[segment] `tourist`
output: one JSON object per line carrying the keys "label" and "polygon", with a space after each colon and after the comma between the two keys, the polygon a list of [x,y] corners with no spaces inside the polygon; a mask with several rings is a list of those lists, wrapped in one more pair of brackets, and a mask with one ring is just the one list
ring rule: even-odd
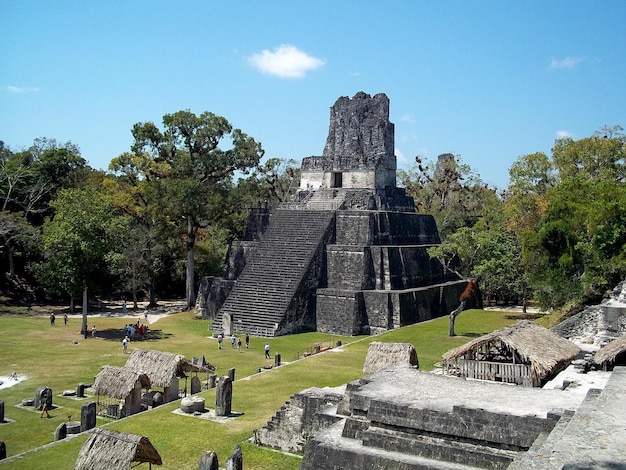
{"label": "tourist", "polygon": [[54,313],[51,313],[50,318],[50,322],[51,326],[54,326],[55,324],[55,317]]}
{"label": "tourist", "polygon": [[271,359],[270,354],[270,347],[269,343],[266,343],[265,346],[265,358],[267,359]]}
{"label": "tourist", "polygon": [[122,339],[123,350],[126,355],[127,352],[127,348],[128,342],[131,340],[127,337],[129,336],[125,336],[123,340]]}
{"label": "tourist", "polygon": [[127,312],[127,304],[125,299],[123,299],[122,307],[123,313],[124,314],[128,313]]}
{"label": "tourist", "polygon": [[222,349],[222,347],[223,335],[220,333],[217,338],[218,344],[218,349]]}
{"label": "tourist", "polygon": [[68,317],[67,313],[65,313],[64,316],[64,324],[67,325]]}
{"label": "tourist", "polygon": [[44,413],[46,414],[49,419],[51,417],[48,411],[48,389],[44,388],[40,393],[41,409],[41,413],[40,418],[43,418]]}
{"label": "tourist", "polygon": [[231,346],[234,350],[236,341],[236,336],[233,334],[231,337],[230,342],[231,340]]}
{"label": "tourist", "polygon": [[96,327],[95,324],[92,328],[91,333],[92,338],[95,338],[96,336]]}
{"label": "tourist", "polygon": [[249,348],[249,342],[250,340],[249,335],[247,332],[246,335],[245,340],[246,348]]}
{"label": "tourist", "polygon": [[239,338],[237,342],[237,346],[238,352],[241,352],[241,348],[242,342],[240,338]]}

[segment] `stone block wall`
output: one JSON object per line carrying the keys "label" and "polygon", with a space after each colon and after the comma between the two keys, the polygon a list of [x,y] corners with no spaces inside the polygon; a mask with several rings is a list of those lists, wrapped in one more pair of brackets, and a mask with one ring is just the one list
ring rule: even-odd
{"label": "stone block wall", "polygon": [[316,316],[317,324],[317,331],[349,336],[356,335],[363,333],[363,325],[367,324],[362,314],[365,310],[364,305],[363,296],[361,292],[346,291],[331,289],[318,289],[317,294],[317,312]]}
{"label": "stone block wall", "polygon": [[335,413],[336,408],[343,396],[343,387],[336,389],[325,389],[311,388],[298,393],[290,398],[263,428],[259,429],[256,434],[256,440],[259,444],[289,452],[302,452],[307,439],[311,435],[331,425],[341,419]]}
{"label": "stone block wall", "polygon": [[336,232],[336,243],[340,245],[433,245],[441,243],[433,216],[414,213],[383,211],[345,211],[337,213]]}
{"label": "stone block wall", "polygon": [[375,288],[373,266],[370,251],[368,247],[359,247],[349,246],[329,245],[326,250],[327,260],[328,285],[338,289],[349,289],[353,290],[370,289]]}

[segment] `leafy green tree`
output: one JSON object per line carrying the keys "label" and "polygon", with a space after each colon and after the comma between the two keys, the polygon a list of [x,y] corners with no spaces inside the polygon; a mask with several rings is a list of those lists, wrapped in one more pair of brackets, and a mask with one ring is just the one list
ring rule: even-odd
{"label": "leafy green tree", "polygon": [[74,299],[79,292],[83,291],[83,312],[82,333],[87,331],[87,291],[99,287],[108,272],[107,260],[120,245],[119,241],[126,232],[126,219],[118,214],[109,200],[94,188],[68,189],[60,191],[56,200],[51,202],[56,214],[43,225],[44,261],[37,269],[41,280],[52,292],[69,294],[72,308]]}
{"label": "leafy green tree", "polygon": [[[170,221],[181,229],[185,235],[186,257],[186,289],[187,309],[195,306],[195,267],[194,254],[198,230],[216,223],[227,209],[224,205],[228,190],[232,185],[232,178],[235,172],[246,172],[257,165],[264,153],[260,144],[239,129],[234,129],[226,119],[206,111],[198,116],[188,110],[165,115],[163,119],[164,131],[159,130],[152,122],[134,124],[132,131],[134,141],[131,154],[112,163],[112,168],[119,173],[128,176],[129,172],[137,175],[136,180],[144,179],[159,189],[151,188],[164,196],[160,200],[164,213],[168,214]],[[227,149],[218,147],[225,137],[231,138]]]}
{"label": "leafy green tree", "polygon": [[406,188],[407,193],[414,198],[417,212],[432,214],[435,219],[440,235],[444,239],[462,227],[472,226],[484,216],[490,205],[499,204],[496,190],[491,188],[481,180],[479,176],[467,165],[462,163],[459,157],[451,154],[444,154],[439,156],[437,162],[424,163],[420,157],[416,157],[416,165],[407,171],[398,172],[400,184]]}
{"label": "leafy green tree", "polygon": [[607,289],[621,281],[626,273],[624,246],[626,245],[626,186],[624,171],[626,141],[620,127],[604,129],[590,137],[576,141],[570,138],[558,139],[553,149],[552,163],[556,171],[555,182],[545,193],[545,207],[536,226],[528,226],[522,233],[524,261],[540,302],[545,307],[559,307],[570,302],[584,302],[598,299]]}

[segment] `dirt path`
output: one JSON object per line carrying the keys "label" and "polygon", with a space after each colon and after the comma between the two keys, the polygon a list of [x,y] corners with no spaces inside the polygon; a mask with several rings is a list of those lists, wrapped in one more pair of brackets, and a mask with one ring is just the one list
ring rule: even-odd
{"label": "dirt path", "polygon": [[[185,300],[176,299],[174,300],[159,300],[156,307],[147,310],[148,302],[138,302],[136,310],[132,308],[132,303],[128,303],[127,307],[125,312],[121,301],[109,302],[100,302],[98,308],[91,307],[87,314],[89,318],[107,317],[122,318],[134,318],[150,324],[156,323],[159,319],[172,313],[177,313],[185,310],[186,304]],[[38,308],[42,316],[48,316],[52,313],[55,314],[57,322],[63,321],[63,316],[68,310],[68,306],[51,306]],[[75,307],[75,313],[68,314],[68,318],[82,318],[82,312],[79,311],[80,307]]]}

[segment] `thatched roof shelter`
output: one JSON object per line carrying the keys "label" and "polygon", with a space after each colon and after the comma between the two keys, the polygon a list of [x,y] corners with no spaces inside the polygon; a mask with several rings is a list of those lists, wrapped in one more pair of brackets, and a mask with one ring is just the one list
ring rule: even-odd
{"label": "thatched roof shelter", "polygon": [[129,470],[133,462],[162,465],[161,457],[147,437],[139,435],[120,432],[98,428],[94,428],[89,437],[83,445],[75,463],[75,470]]}
{"label": "thatched roof shelter", "polygon": [[126,368],[137,370],[148,375],[153,386],[165,388],[170,386],[173,377],[186,377],[185,372],[191,371],[200,372],[205,372],[209,370],[208,368],[191,362],[185,359],[182,355],[172,353],[150,350],[145,350],[137,349],[132,352],[125,365]]}
{"label": "thatched roof shelter", "polygon": [[140,381],[142,388],[150,388],[151,384],[149,377],[144,373],[124,367],[108,366],[103,366],[94,381],[93,390],[97,394],[119,399],[126,399],[133,390],[137,381]]}
{"label": "thatched roof shelter", "polygon": [[529,370],[529,378],[534,386],[538,386],[547,378],[557,373],[564,368],[580,353],[580,349],[575,344],[551,331],[531,321],[524,320],[509,326],[480,337],[461,346],[448,351],[443,356],[444,365],[448,365],[459,359],[474,361],[482,361],[496,364],[500,362],[505,363],[510,359],[513,365],[520,364],[528,366]]}
{"label": "thatched roof shelter", "polygon": [[622,334],[622,336],[615,339],[601,348],[601,349],[596,352],[593,359],[594,364],[601,367],[605,370],[612,368],[616,362],[622,362],[626,361],[626,334]]}
{"label": "thatched roof shelter", "polygon": [[369,347],[363,368],[363,372],[368,375],[399,364],[408,364],[419,367],[419,363],[416,350],[412,344],[408,343],[398,343],[372,342]]}

